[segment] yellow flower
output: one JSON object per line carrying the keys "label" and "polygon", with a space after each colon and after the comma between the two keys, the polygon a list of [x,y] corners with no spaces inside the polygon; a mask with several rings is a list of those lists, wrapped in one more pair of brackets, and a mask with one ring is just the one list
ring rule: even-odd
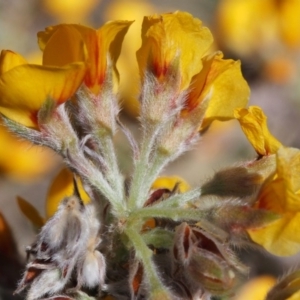
{"label": "yellow flower", "polygon": [[296,48],[300,47],[300,31],[299,24],[300,4],[300,0],[293,0],[285,1],[281,0],[279,4],[280,18],[279,22],[280,26],[280,33],[279,33],[283,40],[288,46],[292,48]]}
{"label": "yellow flower", "polygon": [[32,145],[29,141],[21,140],[15,136],[6,129],[0,119],[0,138],[1,142],[0,153],[0,169],[1,175],[7,176],[16,180],[20,180],[25,181],[33,180],[42,175],[54,165],[55,161],[52,154],[50,155],[50,150],[40,147]]}
{"label": "yellow flower", "polygon": [[286,52],[282,54],[275,55],[271,58],[270,58],[265,62],[264,67],[263,73],[266,77],[267,78],[272,81],[279,84],[285,84],[291,82],[297,75],[297,68],[298,68],[293,58],[289,55],[288,56]]}
{"label": "yellow flower", "polygon": [[114,77],[118,79],[118,73],[116,67],[116,63],[120,53],[123,39],[129,27],[132,22],[128,21],[111,21],[96,30],[92,28],[76,24],[70,25],[63,24],[55,26],[48,27],[43,31],[38,33],[38,39],[39,45],[44,54],[42,63],[57,66],[65,65],[65,64],[84,59],[84,54],[80,50],[83,44],[87,52],[86,57],[88,68],[83,80],[85,84],[95,95],[99,94],[101,88],[106,78],[108,67],[112,68]]}
{"label": "yellow flower", "polygon": [[43,3],[48,13],[50,13],[58,18],[60,21],[69,23],[70,22],[79,22],[85,18],[100,1],[98,0],[43,0]]}
{"label": "yellow flower", "polygon": [[267,127],[267,118],[263,112],[260,107],[252,106],[247,109],[245,108],[239,108],[235,110],[234,114],[235,118],[239,121],[242,129],[249,141],[260,156],[264,156],[277,153],[276,152],[282,145],[269,131]]}
{"label": "yellow flower", "polygon": [[265,299],[268,292],[276,283],[276,278],[269,276],[262,276],[252,279],[244,285],[241,288],[237,293],[237,294],[234,298],[234,300],[263,300]]}
{"label": "yellow flower", "polygon": [[137,57],[139,65],[141,77],[143,78],[147,65],[156,77],[162,80],[173,64],[179,64],[181,79],[181,90],[186,89],[189,85],[192,77],[200,71],[202,67],[202,58],[208,51],[213,41],[213,38],[208,28],[202,26],[202,22],[198,19],[192,17],[189,13],[177,11],[178,12],[145,17],[142,26],[142,46],[137,52]]}
{"label": "yellow flower", "polygon": [[262,209],[266,209],[281,215],[279,219],[264,227],[248,230],[248,232],[253,241],[261,245],[267,250],[273,254],[283,256],[294,255],[300,251],[300,233],[299,229],[300,211],[300,149],[282,147],[277,151],[276,158],[277,167],[275,175],[265,182],[258,196],[255,206]]}
{"label": "yellow flower", "polygon": [[236,107],[243,107],[247,104],[250,92],[248,86],[241,73],[239,61],[228,60],[224,60],[221,51],[208,56],[208,52],[213,40],[210,31],[205,27],[203,27],[201,21],[184,12],[175,12],[175,13],[156,15],[144,19],[142,31],[142,45],[137,54],[141,77],[143,79],[147,67],[159,80],[163,80],[169,72],[178,67],[181,80],[180,91],[188,91],[185,107],[181,116],[189,116],[192,111],[199,107],[202,112],[206,110],[202,128],[208,127],[213,120],[226,120],[234,118],[233,112]]}
{"label": "yellow flower", "polygon": [[[61,201],[66,197],[73,195],[74,191],[73,178],[73,174],[70,170],[66,169],[62,169],[55,178],[52,183],[48,191],[46,199],[45,212],[46,217],[44,219],[33,205],[21,197],[17,197],[17,201],[20,209],[27,218],[28,218],[35,228],[39,229],[44,225],[45,221],[53,216],[57,209]],[[77,182],[79,190],[80,195],[82,199],[85,204],[90,202],[90,198],[85,191],[80,180],[78,178]]]}
{"label": "yellow flower", "polygon": [[274,47],[281,48],[283,44],[288,47],[295,48],[300,46],[300,29],[299,24],[300,4],[300,0],[263,0],[224,0],[220,2],[217,16],[218,24],[219,36],[222,42],[227,48],[240,54],[246,56],[256,53],[260,53],[262,57],[268,51],[274,54]]}
{"label": "yellow flower", "polygon": [[190,188],[189,184],[183,179],[177,176],[168,176],[166,177],[158,177],[154,182],[151,187],[153,190],[160,189],[167,189],[171,191],[175,188],[176,185],[178,185],[178,191],[181,193],[183,193],[189,190]]}
{"label": "yellow flower", "polygon": [[46,65],[38,65],[28,64],[22,56],[9,50],[2,50],[0,57],[0,112],[9,118],[26,126],[37,128],[37,115],[39,110],[46,99],[50,98],[54,100],[59,104],[63,103],[73,95],[81,84],[85,71],[85,64],[82,62],[75,62],[66,66],[58,67]]}

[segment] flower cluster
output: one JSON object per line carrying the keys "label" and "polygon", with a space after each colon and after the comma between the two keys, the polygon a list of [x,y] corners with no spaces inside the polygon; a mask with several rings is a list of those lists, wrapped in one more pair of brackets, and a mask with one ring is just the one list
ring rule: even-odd
{"label": "flower cluster", "polygon": [[[19,206],[37,227],[42,227],[35,242],[26,249],[30,260],[15,293],[28,289],[27,300],[50,299],[210,299],[215,296],[231,297],[239,283],[247,275],[248,269],[238,258],[232,246],[257,245],[276,255],[291,255],[300,251],[300,243],[297,231],[299,204],[299,150],[285,147],[268,131],[265,116],[259,107],[246,108],[249,96],[249,88],[240,71],[240,62],[223,58],[222,52],[211,52],[212,35],[202,22],[186,12],[177,12],[145,17],[142,26],[142,44],[137,53],[141,82],[140,100],[140,123],[142,135],[139,144],[118,117],[120,107],[118,99],[119,77],[117,62],[123,41],[132,21],[111,21],[96,30],[80,25],[56,25],[38,33],[38,42],[43,54],[43,66],[29,64],[19,54],[6,50],[1,51],[0,64],[0,109],[5,124],[11,131],[35,144],[48,147],[61,155],[70,171],[62,171],[50,190],[47,205],[47,222],[23,199],[19,198]],[[171,162],[195,145],[214,120],[224,121],[236,118],[259,156],[254,159],[217,172],[201,186],[192,188],[180,178],[159,178],[161,171]],[[114,139],[118,129],[124,133],[132,150],[133,170],[130,177],[125,178],[118,165]],[[275,286],[274,291],[280,291],[281,285]],[[270,291],[269,300],[275,299]],[[285,292],[291,292],[285,285]]]}

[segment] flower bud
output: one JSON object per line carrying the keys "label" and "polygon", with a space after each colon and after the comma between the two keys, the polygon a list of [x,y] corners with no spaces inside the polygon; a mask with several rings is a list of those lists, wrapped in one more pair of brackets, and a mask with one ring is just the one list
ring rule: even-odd
{"label": "flower bud", "polygon": [[211,236],[207,233],[199,228],[191,227],[187,223],[183,223],[176,228],[174,240],[173,253],[173,270],[174,275],[181,272],[180,269],[184,267],[184,275],[186,282],[194,288],[198,286],[215,295],[226,293],[232,289],[235,285],[237,276],[235,273],[240,266],[236,266],[237,259],[230,259],[234,257],[233,252],[226,246],[218,242]]}
{"label": "flower bud", "polygon": [[106,269],[106,265],[104,257],[99,251],[95,250],[94,252],[87,252],[81,267],[78,279],[82,285],[87,287],[89,288],[93,288],[99,285],[103,285],[105,279]]}
{"label": "flower bud", "polygon": [[186,269],[186,276],[190,280],[195,284],[198,284],[203,287],[203,289],[215,295],[225,293],[229,290],[235,285],[236,277],[235,273],[227,262],[222,258],[217,255],[205,250],[194,247],[190,258],[189,263]]}
{"label": "flower bud", "polygon": [[202,186],[202,195],[214,195],[222,197],[237,197],[242,198],[250,196],[254,194],[262,184],[263,178],[259,173],[249,171],[247,168],[240,166],[223,170],[216,172],[212,179],[211,179]]}
{"label": "flower bud", "polygon": [[[84,206],[79,198],[75,196],[70,197],[66,198],[60,204],[56,213],[45,225],[42,229],[39,235],[39,240],[38,244],[39,249],[38,255],[43,255],[44,249],[48,252],[51,250],[56,251],[62,248],[67,247],[70,252],[72,248],[75,250],[77,242],[82,233],[83,222],[82,215],[82,210],[84,210]],[[46,247],[41,247],[44,245]]]}
{"label": "flower bud", "polygon": [[[237,244],[241,245],[245,243],[249,244],[250,240],[248,236],[247,230],[260,228],[277,220],[280,216],[274,212],[262,209],[253,208],[250,205],[241,203],[240,201],[225,200],[223,201],[217,201],[215,205],[213,205],[205,222],[201,221],[195,225],[202,227],[202,223],[205,229],[210,233],[217,235],[225,237],[225,241],[237,245]],[[226,232],[228,236],[224,235]],[[218,232],[220,228],[220,233]]]}

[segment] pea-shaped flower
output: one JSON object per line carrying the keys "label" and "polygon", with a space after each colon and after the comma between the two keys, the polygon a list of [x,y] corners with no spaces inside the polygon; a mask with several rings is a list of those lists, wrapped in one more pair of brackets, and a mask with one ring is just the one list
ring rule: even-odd
{"label": "pea-shaped flower", "polygon": [[38,112],[46,100],[50,97],[58,105],[68,100],[74,94],[81,84],[86,71],[85,61],[77,61],[60,67],[44,64],[42,66],[38,65],[28,64],[22,56],[14,52],[7,50],[2,50],[0,58],[0,112],[9,118],[24,125],[29,127],[38,128],[38,119],[37,121]]}

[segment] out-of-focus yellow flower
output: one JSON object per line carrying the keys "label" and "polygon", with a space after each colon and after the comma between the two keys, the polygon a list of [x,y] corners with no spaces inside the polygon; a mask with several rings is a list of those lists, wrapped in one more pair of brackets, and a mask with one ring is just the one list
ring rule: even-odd
{"label": "out-of-focus yellow flower", "polygon": [[282,47],[283,44],[292,48],[300,47],[300,29],[299,25],[300,5],[300,0],[291,0],[287,1],[283,0],[221,0],[218,11],[218,23],[219,37],[226,48],[236,52],[243,56],[248,56],[252,54],[259,53],[263,55],[266,51],[274,50],[274,47]]}
{"label": "out-of-focus yellow flower", "polygon": [[[70,196],[74,194],[74,190],[73,173],[68,169],[64,167],[55,178],[50,187],[48,191],[46,202],[46,219],[50,218],[56,211],[59,204],[64,198]],[[79,190],[80,195],[82,199],[85,204],[90,202],[90,198],[85,191],[80,180],[78,178],[77,182]]]}
{"label": "out-of-focus yellow flower", "polygon": [[299,224],[300,216],[300,149],[282,147],[277,151],[276,158],[277,166],[275,175],[271,179],[267,180],[261,189],[256,201],[255,206],[261,209],[268,209],[282,216],[279,219],[264,227],[255,229],[247,230],[253,241],[261,245],[271,253],[281,256],[287,256],[297,254],[300,250],[300,228]]}
{"label": "out-of-focus yellow flower", "polygon": [[300,45],[300,28],[299,24],[300,6],[300,0],[221,0],[217,12],[217,32],[216,36],[218,41],[221,46],[231,53],[235,53],[235,55],[249,61],[252,66],[254,61],[266,78],[277,83],[282,84],[292,83],[297,77],[297,68],[294,60],[298,60]]}
{"label": "out-of-focus yellow flower", "polygon": [[248,282],[238,291],[236,297],[235,295],[234,300],[264,300],[268,292],[276,283],[276,278],[269,276],[262,276],[253,279]]}
{"label": "out-of-focus yellow flower", "polygon": [[285,43],[290,47],[295,48],[300,46],[300,31],[299,24],[300,4],[300,0],[291,0],[287,1],[285,0],[277,1],[277,5],[279,2],[279,17],[280,35]]}
{"label": "out-of-focus yellow flower", "polygon": [[84,77],[84,83],[94,94],[98,94],[105,79],[107,74],[108,68],[112,68],[114,77],[118,78],[118,73],[116,67],[116,63],[120,53],[123,39],[132,21],[112,21],[105,24],[97,30],[92,28],[80,25],[67,25],[65,24],[49,27],[38,33],[39,46],[44,53],[43,60],[44,64],[59,66],[74,62],[82,59],[82,53],[80,50],[83,45],[86,49],[87,53],[87,57],[86,61],[88,66],[87,71]]}
{"label": "out-of-focus yellow flower", "polygon": [[295,293],[290,297],[285,300],[299,300],[300,298],[300,291],[299,291]]}
{"label": "out-of-focus yellow flower", "polygon": [[[177,12],[168,14],[156,15],[149,17],[145,17],[142,29],[142,45],[137,54],[141,77],[143,78],[147,69],[159,80],[163,80],[170,72],[175,71],[178,67],[181,81],[180,91],[186,90],[188,91],[186,107],[181,114],[188,117],[195,108],[207,109],[203,123],[202,128],[207,127],[214,119],[223,120],[227,120],[233,118],[233,112],[236,107],[243,107],[247,104],[249,97],[249,88],[240,71],[240,62],[235,62],[231,60],[224,60],[222,53],[218,52],[208,56],[208,51],[213,41],[210,31],[205,27],[203,27],[201,21],[184,12]],[[207,103],[202,106],[204,99]]]}
{"label": "out-of-focus yellow flower", "polygon": [[[45,213],[46,217],[44,219],[35,208],[34,206],[24,199],[20,197],[17,198],[18,204],[20,208],[24,215],[28,218],[35,228],[39,229],[44,225],[45,221],[53,216],[57,209],[61,201],[66,197],[70,196],[74,194],[74,189],[73,174],[70,170],[66,169],[62,169],[55,178],[50,187],[47,194],[45,208]],[[84,203],[86,204],[90,202],[90,198],[85,191],[81,182],[78,178],[77,181],[80,195]]]}
{"label": "out-of-focus yellow flower", "polygon": [[64,66],[58,67],[46,65],[38,66],[40,65],[27,64],[26,60],[20,55],[8,50],[2,50],[0,58],[0,112],[9,118],[26,126],[37,128],[37,114],[43,103],[49,98],[53,99],[59,104],[64,102],[70,98],[76,91],[81,84],[85,71],[85,63],[81,62],[76,62]]}
{"label": "out-of-focus yellow flower", "polygon": [[119,93],[122,106],[126,113],[133,117],[139,116],[140,106],[138,99],[140,80],[138,73],[138,66],[136,58],[136,50],[140,47],[141,41],[141,29],[143,18],[146,15],[150,13],[154,13],[154,9],[153,4],[142,0],[133,0],[121,1],[117,0],[111,2],[105,13],[105,18],[108,20],[113,20],[124,19],[135,20],[127,34],[122,45],[122,51],[118,60],[118,69],[121,75],[120,78],[120,84]]}
{"label": "out-of-focus yellow flower", "polygon": [[263,72],[266,77],[272,81],[279,84],[285,84],[292,81],[293,78],[296,78],[297,74],[297,66],[294,61],[289,55],[285,54],[281,54],[268,59],[265,63],[264,66]]}
{"label": "out-of-focus yellow flower", "polygon": [[254,106],[250,106],[248,109],[244,108],[239,108],[234,111],[234,117],[238,120],[245,135],[256,151],[260,156],[264,156],[277,153],[276,152],[282,145],[269,131],[267,127],[267,118],[260,107]]}
{"label": "out-of-focus yellow flower", "polygon": [[202,22],[188,13],[177,11],[178,12],[149,16],[145,17],[142,26],[142,46],[137,52],[137,57],[139,65],[141,78],[143,78],[147,67],[151,70],[156,77],[163,80],[165,76],[175,65],[179,65],[181,80],[181,90],[187,89],[193,76],[199,72],[202,68],[202,59],[207,53],[213,41],[213,38],[208,28],[202,26]]}
{"label": "out-of-focus yellow flower", "polygon": [[158,177],[153,183],[151,188],[155,190],[156,189],[163,189],[163,188],[167,189],[171,191],[175,188],[176,185],[178,185],[178,191],[181,193],[183,193],[189,190],[190,188],[189,184],[183,179],[177,176],[168,176],[166,177]]}
{"label": "out-of-focus yellow flower", "polygon": [[1,175],[7,176],[16,180],[29,181],[35,179],[43,174],[52,167],[54,163],[54,159],[49,156],[50,150],[33,145],[26,141],[21,140],[9,132],[0,121],[0,138],[1,142],[0,153],[0,171]]}
{"label": "out-of-focus yellow flower", "polygon": [[96,5],[100,3],[100,0],[43,0],[44,6],[47,12],[57,17],[59,21],[67,23],[79,22],[85,18],[92,10]]}

